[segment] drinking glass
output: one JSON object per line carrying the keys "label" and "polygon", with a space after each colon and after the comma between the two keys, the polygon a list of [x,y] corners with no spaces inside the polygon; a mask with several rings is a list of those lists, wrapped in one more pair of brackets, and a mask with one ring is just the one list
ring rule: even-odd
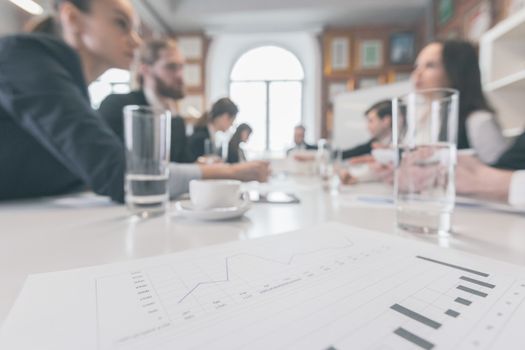
{"label": "drinking glass", "polygon": [[324,189],[330,190],[331,193],[337,193],[339,182],[338,172],[342,166],[342,151],[333,145],[326,139],[320,139],[318,142],[318,146],[316,159],[319,173],[322,183]]}
{"label": "drinking glass", "polygon": [[145,106],[131,105],[124,107],[124,138],[126,153],[125,194],[125,201],[130,211],[134,214],[144,217],[162,214],[166,212],[169,199],[169,191],[168,187],[171,131],[171,115],[169,111]]}
{"label": "drinking glass", "polygon": [[393,145],[395,149],[394,195],[396,207],[397,225],[402,229],[414,232],[447,235],[451,232],[451,218],[454,207],[455,197],[455,182],[456,148],[458,129],[458,115],[459,95],[458,91],[451,89],[431,89],[412,92],[406,95],[393,99]]}
{"label": "drinking glass", "polygon": [[328,140],[324,139],[320,139],[318,142],[317,154],[316,159],[317,160],[318,172],[322,180],[325,181],[329,180],[333,174],[333,158],[332,149],[331,145]]}

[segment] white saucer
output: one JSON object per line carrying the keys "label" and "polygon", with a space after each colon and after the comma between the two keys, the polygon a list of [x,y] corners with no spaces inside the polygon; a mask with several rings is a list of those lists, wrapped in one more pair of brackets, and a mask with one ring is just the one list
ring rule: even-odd
{"label": "white saucer", "polygon": [[175,213],[179,215],[183,216],[189,219],[200,220],[225,220],[230,219],[237,218],[243,215],[246,211],[250,209],[250,204],[251,204],[249,199],[244,199],[237,206],[221,208],[217,208],[202,210],[196,210],[190,200],[183,200],[175,202]]}

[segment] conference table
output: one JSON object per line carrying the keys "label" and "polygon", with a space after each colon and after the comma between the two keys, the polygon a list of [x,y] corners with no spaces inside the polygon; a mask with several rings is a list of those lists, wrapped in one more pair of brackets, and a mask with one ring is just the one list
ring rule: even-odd
{"label": "conference table", "polygon": [[0,324],[6,318],[9,311],[29,274],[57,271],[117,262],[171,253],[231,241],[253,239],[311,227],[329,221],[333,221],[375,231],[379,231],[509,262],[525,266],[525,214],[474,205],[460,205],[455,208],[453,219],[453,234],[447,237],[406,233],[395,228],[395,209],[391,200],[392,188],[384,184],[368,183],[337,188],[326,184],[314,176],[288,176],[280,174],[275,176],[267,184],[247,183],[244,188],[263,192],[276,190],[294,193],[300,199],[300,203],[292,204],[253,203],[248,211],[240,218],[223,221],[200,221],[186,218],[175,212],[173,201],[168,215],[145,219],[139,219],[130,215],[125,206],[113,203],[106,198],[86,193],[38,199],[0,202]]}

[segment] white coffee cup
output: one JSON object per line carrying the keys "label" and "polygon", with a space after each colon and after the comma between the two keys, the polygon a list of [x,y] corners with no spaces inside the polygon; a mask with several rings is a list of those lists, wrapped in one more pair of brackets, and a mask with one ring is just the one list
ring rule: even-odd
{"label": "white coffee cup", "polygon": [[202,210],[218,208],[233,207],[240,204],[240,193],[241,181],[235,180],[192,180],[189,187],[190,199],[195,209]]}

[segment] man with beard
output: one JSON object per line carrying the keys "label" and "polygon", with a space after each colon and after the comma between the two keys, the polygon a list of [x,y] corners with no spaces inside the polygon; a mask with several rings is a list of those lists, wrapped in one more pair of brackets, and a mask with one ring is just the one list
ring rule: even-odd
{"label": "man with beard", "polygon": [[127,105],[147,105],[171,111],[173,116],[171,124],[171,161],[181,163],[191,162],[191,158],[188,153],[186,133],[184,119],[177,114],[176,101],[184,98],[184,85],[182,68],[184,63],[184,58],[173,40],[167,39],[163,40],[152,40],[144,44],[140,51],[140,64],[138,68],[140,89],[126,94],[111,94],[100,105],[99,112],[118,136],[123,140],[123,107]]}

